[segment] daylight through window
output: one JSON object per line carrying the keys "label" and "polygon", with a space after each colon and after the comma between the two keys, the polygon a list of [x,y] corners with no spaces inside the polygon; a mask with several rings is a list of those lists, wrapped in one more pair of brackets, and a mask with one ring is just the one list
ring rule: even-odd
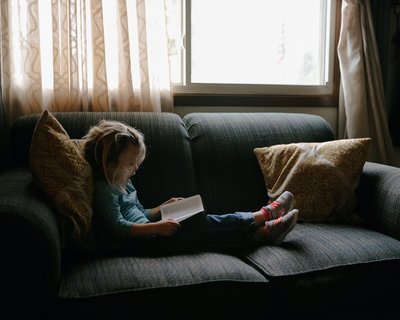
{"label": "daylight through window", "polygon": [[311,94],[326,93],[332,89],[334,24],[335,1],[322,0],[197,0],[166,0],[169,41],[169,50],[173,81],[176,85],[177,90],[220,92],[244,91],[277,92],[283,90],[295,93],[307,91]]}

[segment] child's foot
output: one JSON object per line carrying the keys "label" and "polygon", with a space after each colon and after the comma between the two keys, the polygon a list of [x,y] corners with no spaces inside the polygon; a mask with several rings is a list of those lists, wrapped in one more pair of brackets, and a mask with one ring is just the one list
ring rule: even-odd
{"label": "child's foot", "polygon": [[264,215],[267,221],[275,219],[280,217],[284,215],[293,209],[294,198],[293,194],[289,191],[285,191],[274,201],[266,206],[262,207],[260,210]]}
{"label": "child's foot", "polygon": [[266,244],[279,245],[281,244],[287,235],[294,227],[297,221],[299,212],[297,209],[293,209],[285,215],[269,221],[265,222],[265,226],[259,227],[257,230],[256,238],[260,241]]}

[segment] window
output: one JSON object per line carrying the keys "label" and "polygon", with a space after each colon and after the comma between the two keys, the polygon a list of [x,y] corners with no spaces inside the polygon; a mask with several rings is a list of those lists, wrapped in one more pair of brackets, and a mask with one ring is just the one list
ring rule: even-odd
{"label": "window", "polygon": [[332,94],[333,90],[336,1],[332,0],[166,0],[169,41],[169,50],[175,93],[248,94],[323,95]]}

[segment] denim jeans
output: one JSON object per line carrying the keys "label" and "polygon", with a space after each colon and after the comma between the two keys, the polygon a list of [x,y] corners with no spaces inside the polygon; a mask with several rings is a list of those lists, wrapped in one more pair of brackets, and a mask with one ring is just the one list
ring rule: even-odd
{"label": "denim jeans", "polygon": [[220,215],[201,213],[181,222],[182,227],[176,233],[169,237],[159,236],[153,236],[129,240],[127,250],[132,254],[145,255],[175,254],[190,251],[208,250],[219,251],[238,251],[247,248],[253,244],[253,236],[255,229],[255,220],[252,212],[237,212],[233,213]]}

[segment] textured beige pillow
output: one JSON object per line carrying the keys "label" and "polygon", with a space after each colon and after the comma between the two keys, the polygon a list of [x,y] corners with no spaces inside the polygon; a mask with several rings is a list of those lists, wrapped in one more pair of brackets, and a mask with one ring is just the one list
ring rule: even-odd
{"label": "textured beige pillow", "polygon": [[358,220],[356,213],[356,199],[354,191],[358,185],[360,175],[367,157],[370,142],[371,138],[362,138],[358,139],[346,139],[317,143],[299,143],[276,145],[268,147],[253,149],[263,174],[270,199],[275,199],[285,190],[291,191],[295,198],[295,207],[300,210],[299,220],[311,222],[354,222]]}
{"label": "textured beige pillow", "polygon": [[58,214],[57,218],[59,222],[62,235],[62,242],[63,246],[79,246],[84,240],[90,231],[92,219],[93,177],[91,168],[84,155],[80,140],[71,140],[62,126],[53,115],[45,110],[36,125],[32,139],[30,154],[30,162],[31,168],[35,181],[50,199],[51,202]]}

